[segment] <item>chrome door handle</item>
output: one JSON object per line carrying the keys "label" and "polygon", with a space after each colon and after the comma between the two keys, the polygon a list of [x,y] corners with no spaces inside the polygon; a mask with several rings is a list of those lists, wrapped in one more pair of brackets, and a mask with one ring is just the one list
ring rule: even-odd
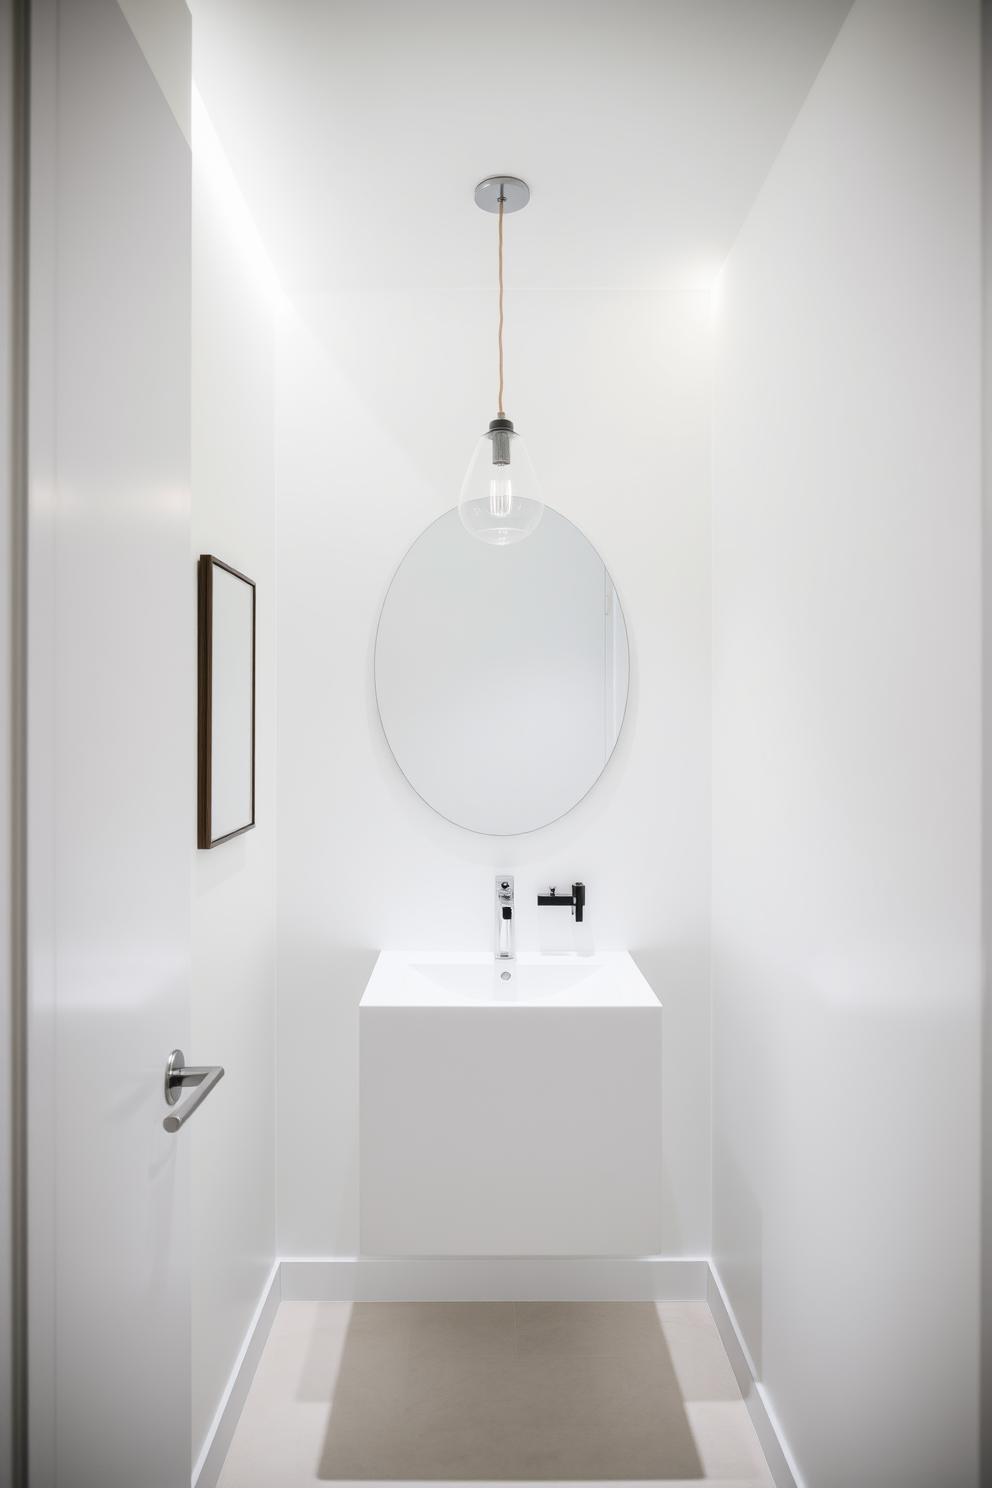
{"label": "chrome door handle", "polygon": [[179,1111],[166,1117],[162,1123],[166,1132],[175,1133],[180,1129],[224,1075],[224,1068],[220,1066],[186,1066],[182,1050],[174,1049],[167,1060],[165,1075],[165,1097],[168,1104],[173,1107],[179,1100],[183,1084],[198,1087],[188,1100],[182,1105]]}

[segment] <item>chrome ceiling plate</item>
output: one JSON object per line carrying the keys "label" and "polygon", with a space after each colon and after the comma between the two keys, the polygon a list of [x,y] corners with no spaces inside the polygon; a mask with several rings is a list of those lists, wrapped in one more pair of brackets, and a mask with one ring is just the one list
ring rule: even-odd
{"label": "chrome ceiling plate", "polygon": [[528,185],[521,179],[506,175],[487,177],[475,187],[475,200],[477,205],[484,210],[498,214],[500,197],[502,194],[504,205],[504,214],[520,210],[528,204],[530,194]]}

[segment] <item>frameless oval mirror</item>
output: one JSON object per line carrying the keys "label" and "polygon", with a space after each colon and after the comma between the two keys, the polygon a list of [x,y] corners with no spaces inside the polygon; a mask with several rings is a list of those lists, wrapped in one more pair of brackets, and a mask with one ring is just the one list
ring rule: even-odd
{"label": "frameless oval mirror", "polygon": [[627,702],[629,663],[626,626],[610,575],[592,545],[569,520],[547,507],[539,527],[524,541],[504,548],[481,543],[468,535],[452,509],[421,534],[399,565],[383,604],[375,645],[375,689],[385,737],[401,770],[418,794],[446,819],[481,834],[510,835],[532,831],[561,817],[584,797],[600,775],[617,742]]}

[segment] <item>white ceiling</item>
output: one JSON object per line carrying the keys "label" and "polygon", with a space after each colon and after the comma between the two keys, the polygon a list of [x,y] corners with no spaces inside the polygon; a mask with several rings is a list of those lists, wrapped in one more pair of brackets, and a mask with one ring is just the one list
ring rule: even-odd
{"label": "white ceiling", "polygon": [[506,224],[507,282],[512,285],[658,287],[676,272],[714,273],[724,259],[850,7],[850,0],[509,0],[490,6],[471,0],[190,0],[194,15],[194,76],[285,289],[293,291],[382,286],[483,287],[494,280],[496,220],[473,204],[473,186],[485,175],[505,170],[529,181],[532,203]]}

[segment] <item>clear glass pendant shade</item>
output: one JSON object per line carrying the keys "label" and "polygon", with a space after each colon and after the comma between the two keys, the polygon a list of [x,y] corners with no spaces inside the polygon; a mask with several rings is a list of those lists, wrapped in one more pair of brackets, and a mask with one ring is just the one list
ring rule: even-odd
{"label": "clear glass pendant shade", "polygon": [[508,419],[494,419],[478,443],[463,484],[458,507],[462,524],[471,535],[492,545],[507,545],[527,537],[537,526],[543,514],[544,502],[526,447]]}

